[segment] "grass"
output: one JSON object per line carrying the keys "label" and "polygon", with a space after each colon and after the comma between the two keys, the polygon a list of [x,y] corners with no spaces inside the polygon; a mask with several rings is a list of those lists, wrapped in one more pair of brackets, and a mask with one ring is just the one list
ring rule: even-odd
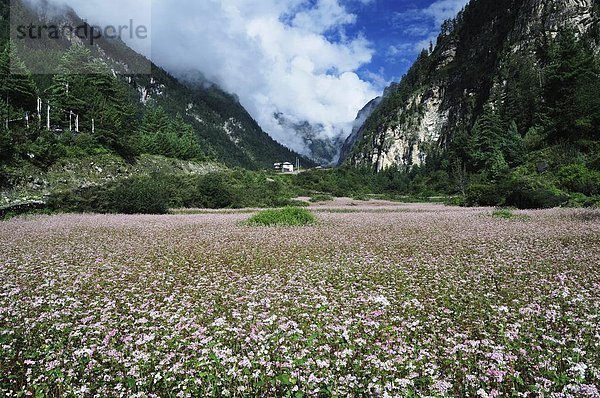
{"label": "grass", "polygon": [[246,223],[247,225],[256,226],[302,226],[316,224],[316,218],[311,212],[305,209],[296,207],[287,207],[280,209],[266,210],[259,213],[249,219]]}
{"label": "grass", "polygon": [[508,208],[499,208],[495,210],[494,210],[492,214],[492,217],[500,219],[509,220],[526,221],[530,220],[530,217],[526,215],[518,214],[514,213],[514,209]]}
{"label": "grass", "polygon": [[503,208],[505,209],[497,209],[492,213],[492,217],[497,218],[508,219],[512,219],[516,216],[511,209]]}

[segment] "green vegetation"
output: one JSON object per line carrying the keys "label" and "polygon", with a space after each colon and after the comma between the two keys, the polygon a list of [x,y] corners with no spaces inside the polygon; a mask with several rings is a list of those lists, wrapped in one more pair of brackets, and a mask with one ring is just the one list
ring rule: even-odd
{"label": "green vegetation", "polygon": [[257,207],[263,208],[307,205],[293,199],[302,191],[292,185],[289,179],[261,173],[241,170],[208,173],[204,175],[154,173],[148,176],[133,176],[129,178],[89,187],[63,190],[52,193],[48,201],[48,207],[57,211],[113,213],[140,213],[163,214],[174,208],[232,209]]}
{"label": "green vegetation", "polygon": [[[423,104],[417,98],[426,98],[439,87],[443,88],[443,106],[450,110],[448,126],[442,133],[441,141],[444,145],[420,144],[426,163],[423,167],[410,164],[381,172],[390,180],[386,185],[378,175],[368,183],[372,192],[391,191],[397,194],[426,197],[436,194],[460,197],[454,202],[465,205],[512,206],[520,208],[544,208],[558,206],[592,206],[600,202],[600,59],[597,55],[598,31],[593,29],[586,35],[577,35],[566,25],[556,37],[542,34],[534,43],[524,43],[531,51],[515,51],[511,36],[521,4],[517,1],[499,2],[480,0],[471,2],[457,18],[447,22],[435,48],[423,52],[400,83],[389,88],[385,99],[363,126],[363,136],[346,162],[346,166],[374,168],[366,159],[374,159],[390,142],[385,132],[391,129],[409,131],[416,130],[424,112]],[[419,139],[409,135],[405,138],[411,146]],[[449,50],[457,55],[446,63]],[[413,153],[408,153],[404,160],[410,163]],[[495,22],[492,28],[489,23],[492,18]]]}
{"label": "green vegetation", "polygon": [[515,215],[512,210],[507,208],[502,208],[504,209],[497,209],[492,213],[492,217],[506,219],[512,219],[516,216]]}
{"label": "green vegetation", "polygon": [[331,195],[325,194],[315,194],[317,195],[313,195],[310,199],[310,202],[313,203],[326,202],[335,200],[333,199],[335,198]]}
{"label": "green vegetation", "polygon": [[280,209],[266,210],[259,213],[249,219],[246,223],[247,225],[256,226],[303,226],[315,224],[316,219],[312,213],[306,209],[294,207],[286,207]]}

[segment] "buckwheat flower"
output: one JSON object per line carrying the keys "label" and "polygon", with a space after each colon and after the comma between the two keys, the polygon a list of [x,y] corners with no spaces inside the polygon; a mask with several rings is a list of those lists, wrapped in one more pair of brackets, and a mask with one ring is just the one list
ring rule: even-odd
{"label": "buckwheat flower", "polygon": [[394,384],[398,386],[403,389],[413,385],[413,383],[411,380],[404,378],[397,378],[399,379],[395,379]]}
{"label": "buckwheat flower", "polygon": [[488,371],[488,375],[492,377],[497,383],[502,383],[507,373],[506,371],[502,371],[497,369],[492,369]]}
{"label": "buckwheat flower", "polygon": [[251,368],[252,366],[251,361],[246,357],[243,358],[243,359],[239,361],[238,365],[241,367],[246,368]]}
{"label": "buckwheat flower", "polygon": [[439,393],[439,394],[444,395],[452,388],[452,384],[446,381],[442,381],[440,380],[435,383],[433,388]]}
{"label": "buckwheat flower", "polygon": [[47,363],[46,367],[46,371],[50,371],[54,369],[59,367],[61,363],[57,360],[54,360]]}
{"label": "buckwheat flower", "polygon": [[370,297],[370,301],[374,303],[378,304],[385,308],[390,306],[391,305],[389,301],[385,296],[381,295],[378,296]]}
{"label": "buckwheat flower", "polygon": [[577,378],[581,379],[585,379],[585,377],[588,367],[585,363],[578,363],[571,367],[569,371],[571,375]]}

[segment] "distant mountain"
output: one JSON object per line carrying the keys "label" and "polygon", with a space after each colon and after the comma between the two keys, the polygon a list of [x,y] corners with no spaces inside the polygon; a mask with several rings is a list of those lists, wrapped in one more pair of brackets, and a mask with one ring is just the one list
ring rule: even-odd
{"label": "distant mountain", "polygon": [[325,127],[321,124],[312,124],[307,121],[295,123],[286,118],[283,114],[279,113],[274,115],[280,126],[289,131],[295,136],[300,138],[309,152],[305,155],[316,163],[323,166],[329,166],[337,164],[342,146],[344,141],[344,133],[342,130],[336,137],[329,137],[325,131]]}
{"label": "distant mountain", "polygon": [[[490,172],[493,157],[497,171],[505,164],[514,168],[524,161],[511,154],[505,141],[525,141],[524,148],[531,153],[564,142],[597,141],[599,136],[598,125],[597,98],[600,94],[597,84],[598,62],[597,56],[600,39],[600,2],[596,0],[472,0],[456,18],[446,22],[432,52],[424,51],[401,82],[389,88],[389,94],[372,110],[373,102],[366,108],[371,115],[359,129],[353,133],[342,152],[341,164],[372,168],[377,171],[422,165],[449,172],[454,168],[477,172],[487,168]],[[539,162],[548,161],[542,154]]]}
{"label": "distant mountain", "polygon": [[[127,120],[128,129],[137,129],[143,122],[149,109],[151,114],[158,107],[170,121],[180,117],[185,125],[191,127],[198,140],[203,157],[221,162],[230,166],[239,166],[252,169],[271,167],[274,162],[287,160],[291,161],[300,156],[269,137],[241,105],[235,96],[227,93],[214,84],[204,84],[199,80],[190,84],[184,84],[156,65],[150,62],[150,74],[138,74],[130,72],[140,70],[139,66],[149,61],[125,45],[122,41],[99,38],[91,49],[91,57],[115,72],[111,83],[125,91],[126,102],[119,105],[132,109],[131,118]],[[30,48],[19,53],[25,68],[29,70],[36,85],[35,90],[44,101],[51,101],[49,88],[57,86],[57,76],[39,76],[34,73],[41,67],[38,60],[42,58],[48,67],[55,67],[64,61],[65,54],[78,44],[77,37],[68,37],[53,41],[42,48]],[[51,24],[77,26],[85,23],[73,10],[65,7],[51,12],[30,9],[24,2],[16,1],[13,12],[20,13],[25,19],[38,21],[40,26]],[[8,4],[4,1],[0,6],[2,30],[0,48],[6,48],[8,37]],[[26,111],[35,112],[35,104],[11,104],[15,112]],[[91,130],[90,123],[91,115],[82,109],[78,111],[86,130]],[[121,137],[125,134],[135,139],[135,131],[125,131],[121,128],[112,132]],[[312,162],[303,158],[305,165],[310,166]],[[91,98],[80,98],[82,102]],[[173,131],[176,136],[181,131]]]}

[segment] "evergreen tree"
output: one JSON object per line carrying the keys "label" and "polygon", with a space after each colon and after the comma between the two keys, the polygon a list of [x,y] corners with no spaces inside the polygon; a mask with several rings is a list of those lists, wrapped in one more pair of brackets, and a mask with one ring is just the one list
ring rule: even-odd
{"label": "evergreen tree", "polygon": [[488,105],[481,117],[477,121],[472,131],[469,144],[470,155],[473,168],[477,171],[490,170],[493,163],[497,162],[502,152],[502,143],[504,131],[501,120],[497,111]]}
{"label": "evergreen tree", "polygon": [[177,158],[188,160],[195,159],[203,159],[202,150],[199,144],[198,137],[192,126],[186,123],[181,115],[178,113],[173,123],[173,128],[177,133],[178,137],[178,147],[176,155]]}
{"label": "evergreen tree", "polygon": [[12,47],[7,44],[0,53],[0,94],[2,97],[2,115],[3,121],[12,118],[11,113],[17,112],[21,114],[26,111],[30,112],[36,109],[36,95],[37,89],[30,72],[19,58]]}
{"label": "evergreen tree", "polygon": [[558,36],[550,51],[550,63],[546,71],[544,93],[546,104],[544,116],[550,140],[575,140],[587,137],[598,137],[598,128],[600,105],[600,71],[592,50],[582,40],[578,40],[572,31],[563,31]]}
{"label": "evergreen tree", "polygon": [[159,147],[157,140],[157,136],[161,134],[165,134],[169,128],[169,122],[167,114],[161,106],[149,106],[146,110],[141,125],[135,138],[137,148],[140,153],[155,154],[159,154],[161,150]]}
{"label": "evergreen tree", "polygon": [[[63,127],[68,126],[70,118],[76,118],[71,112],[79,117],[80,131],[91,131],[94,125],[94,137],[100,144],[121,154],[127,156],[131,154],[131,150],[128,146],[129,137],[134,131],[135,116],[136,110],[129,98],[127,90],[123,83],[113,76],[108,66],[94,58],[89,50],[83,46],[73,45],[62,57],[59,67],[60,73],[55,76],[51,88],[51,103],[53,110],[53,118]],[[71,127],[74,127],[71,119]]]}
{"label": "evergreen tree", "polygon": [[504,155],[507,162],[510,166],[517,166],[521,164],[525,161],[525,147],[523,138],[519,132],[516,122],[512,121],[509,125],[508,130],[503,139],[500,147],[501,151]]}

